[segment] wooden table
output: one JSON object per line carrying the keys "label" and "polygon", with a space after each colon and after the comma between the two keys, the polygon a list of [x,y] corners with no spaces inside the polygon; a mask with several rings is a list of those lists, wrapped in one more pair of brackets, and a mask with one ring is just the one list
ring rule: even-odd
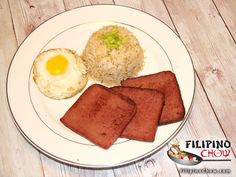
{"label": "wooden table", "polygon": [[[33,0],[0,0],[0,105],[0,177],[39,177],[46,176],[44,177],[101,176],[117,177],[119,176],[132,177],[141,176],[189,176],[189,173],[182,173],[182,168],[209,169],[231,169],[231,174],[223,174],[226,176],[236,176],[236,162],[235,158],[236,148],[236,59],[236,0],[230,0],[128,0],[43,0],[39,1]],[[93,4],[108,4],[123,5],[135,8],[147,12],[160,19],[176,32],[177,35],[182,39],[188,50],[192,58],[195,70],[196,80],[196,87],[194,100],[191,112],[189,118],[177,137],[183,147],[185,144],[185,140],[229,140],[231,143],[230,161],[226,162],[204,162],[196,166],[190,167],[176,164],[168,158],[166,153],[169,148],[168,145],[150,157],[138,162],[125,166],[116,168],[97,170],[86,169],[75,167],[61,163],[49,158],[38,151],[27,142],[18,131],[15,126],[7,103],[6,92],[6,78],[9,65],[14,54],[17,48],[28,35],[40,24],[49,18],[64,11],[78,7]],[[219,174],[209,173],[204,173],[200,174],[192,174],[192,176],[219,176]]]}

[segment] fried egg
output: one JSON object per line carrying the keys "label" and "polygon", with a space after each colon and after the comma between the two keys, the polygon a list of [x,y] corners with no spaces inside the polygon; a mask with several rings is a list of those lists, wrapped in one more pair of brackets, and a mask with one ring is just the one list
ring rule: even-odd
{"label": "fried egg", "polygon": [[33,79],[37,85],[40,91],[46,96],[53,99],[62,99],[71,97],[83,90],[87,82],[86,69],[81,58],[73,51],[69,49],[63,48],[57,48],[55,49],[50,49],[39,54],[36,58],[33,64]]}

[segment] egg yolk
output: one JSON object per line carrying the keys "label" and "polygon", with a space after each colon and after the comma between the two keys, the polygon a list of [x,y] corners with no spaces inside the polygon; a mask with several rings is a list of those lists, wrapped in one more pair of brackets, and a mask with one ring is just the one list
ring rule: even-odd
{"label": "egg yolk", "polygon": [[56,76],[65,73],[66,69],[67,69],[68,63],[67,58],[62,55],[58,55],[54,56],[49,59],[48,60],[46,64],[47,71],[51,74]]}

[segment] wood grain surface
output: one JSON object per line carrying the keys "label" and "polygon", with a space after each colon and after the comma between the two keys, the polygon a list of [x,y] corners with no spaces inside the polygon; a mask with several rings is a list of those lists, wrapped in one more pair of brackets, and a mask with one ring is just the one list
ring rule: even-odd
{"label": "wood grain surface", "polygon": [[[161,176],[165,177],[180,176],[236,176],[236,161],[235,159],[236,149],[236,61],[236,0],[130,0],[41,0],[0,0],[0,106],[0,177],[86,177],[150,177]],[[188,140],[229,140],[231,143],[230,161],[224,162],[204,162],[192,168],[207,169],[230,169],[232,173],[226,174],[205,173],[197,174],[182,173],[181,170],[187,166],[177,164],[170,160],[166,154],[170,144],[168,144],[159,151],[149,157],[135,163],[120,167],[107,169],[86,169],[78,167],[74,167],[54,160],[42,154],[27,142],[15,127],[7,101],[6,88],[7,71],[11,61],[18,47],[30,33],[42,23],[57,14],[75,8],[95,4],[105,4],[122,5],[135,8],[148,13],[158,18],[170,27],[180,38],[186,46],[191,56],[194,65],[196,80],[196,84],[194,100],[192,110],[186,123],[176,137],[181,142]],[[195,152],[199,153],[200,149]]]}

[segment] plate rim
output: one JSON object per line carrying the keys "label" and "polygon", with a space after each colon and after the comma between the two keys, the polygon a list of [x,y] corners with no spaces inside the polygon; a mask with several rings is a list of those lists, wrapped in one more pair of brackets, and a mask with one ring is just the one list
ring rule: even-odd
{"label": "plate rim", "polygon": [[[11,117],[16,127],[23,137],[38,151],[42,153],[48,157],[53,159],[61,163],[68,164],[73,166],[91,169],[106,169],[125,166],[142,160],[148,157],[149,157],[163,148],[172,139],[177,135],[182,128],[186,122],[191,112],[195,95],[196,87],[196,76],[195,72],[192,58],[185,44],[178,34],[172,29],[163,21],[157,17],[151,14],[140,9],[123,5],[109,4],[96,4],[94,5],[87,5],[79,7],[78,7],[58,13],[44,21],[35,28],[31,33],[27,35],[24,39],[18,46],[10,62],[7,73],[6,82],[6,89],[7,103],[12,116]],[[140,13],[143,13],[148,15],[152,17],[162,23],[165,27],[169,28],[180,41],[184,48],[187,53],[191,63],[193,75],[193,90],[191,98],[191,102],[188,110],[184,117],[184,118],[179,126],[172,135],[170,135],[168,139],[167,139],[160,145],[150,151],[147,152],[139,156],[129,160],[114,164],[108,165],[96,165],[82,164],[78,162],[75,162],[58,157],[54,155],[47,151],[46,151],[36,144],[26,135],[17,122],[15,116],[11,107],[10,104],[8,89],[9,74],[11,69],[12,64],[14,60],[15,56],[18,52],[18,51],[24,43],[31,35],[37,29],[45,23],[54,18],[55,17],[67,12],[82,8],[89,7],[98,7],[96,6],[113,7],[119,7],[136,10]]]}

